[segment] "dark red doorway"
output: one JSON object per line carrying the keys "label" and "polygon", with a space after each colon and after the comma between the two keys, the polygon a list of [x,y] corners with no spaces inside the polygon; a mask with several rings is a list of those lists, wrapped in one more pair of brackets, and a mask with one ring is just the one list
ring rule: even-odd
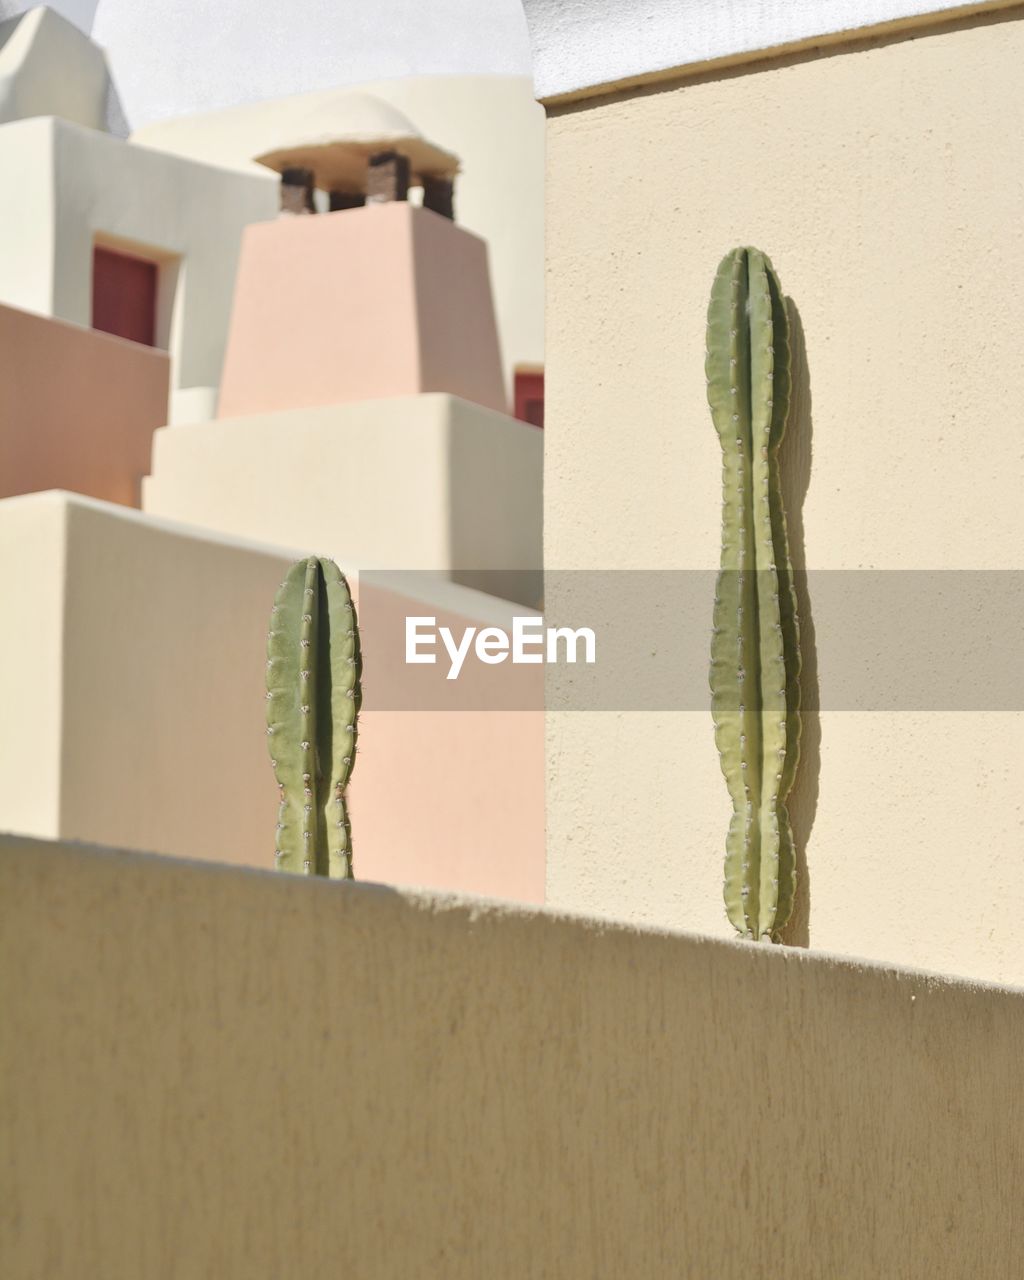
{"label": "dark red doorway", "polygon": [[542,371],[516,371],[514,379],[515,418],[543,428],[544,423],[544,375]]}
{"label": "dark red doorway", "polygon": [[156,319],[158,268],[155,262],[97,245],[93,251],[92,328],[150,346],[156,346]]}

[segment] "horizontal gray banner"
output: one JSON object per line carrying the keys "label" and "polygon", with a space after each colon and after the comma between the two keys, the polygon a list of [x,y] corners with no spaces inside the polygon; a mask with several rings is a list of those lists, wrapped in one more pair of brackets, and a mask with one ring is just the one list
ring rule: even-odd
{"label": "horizontal gray banner", "polygon": [[[727,656],[733,646],[740,662],[739,627],[743,628],[746,670],[761,671],[755,642],[775,620],[775,596],[784,589],[771,574],[758,582],[708,571],[547,571],[534,608],[495,599],[503,575],[488,573],[488,596],[429,573],[372,571],[359,574],[359,610],[367,710],[698,711],[711,709],[709,678],[716,595],[726,602],[719,620]],[[800,700],[804,711],[1024,711],[1024,571],[916,571],[824,570],[793,573],[801,653]],[[765,678],[778,680],[777,659],[770,644],[765,651]],[[509,573],[509,586],[522,596],[522,574]],[[730,615],[742,600],[746,617]]]}

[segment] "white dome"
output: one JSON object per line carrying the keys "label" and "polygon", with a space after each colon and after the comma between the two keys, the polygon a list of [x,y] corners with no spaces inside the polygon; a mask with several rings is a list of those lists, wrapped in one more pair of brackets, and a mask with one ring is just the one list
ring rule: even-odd
{"label": "white dome", "polygon": [[414,181],[425,176],[452,177],[458,170],[458,157],[427,141],[399,109],[369,94],[339,91],[318,97],[317,102],[299,116],[287,120],[267,138],[267,148],[253,159],[279,172],[297,167],[311,170],[320,189],[357,192],[366,190],[367,158],[376,152],[393,149],[408,157]]}
{"label": "white dome", "polygon": [[342,133],[347,137],[366,140],[388,136],[401,137],[419,137],[418,131],[408,117],[391,104],[369,93],[341,89],[325,94],[320,94],[303,117],[302,126],[308,124],[318,134]]}
{"label": "white dome", "polygon": [[[155,120],[209,111],[236,105],[408,75],[470,73],[529,74],[531,63],[526,25],[521,0],[305,0],[99,0],[93,24],[93,37],[107,49],[112,71],[133,129]],[[87,11],[93,0],[64,0]]]}

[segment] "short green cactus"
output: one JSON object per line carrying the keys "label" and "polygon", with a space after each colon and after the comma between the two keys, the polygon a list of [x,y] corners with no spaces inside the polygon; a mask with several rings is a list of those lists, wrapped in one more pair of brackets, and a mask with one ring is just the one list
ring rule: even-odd
{"label": "short green cactus", "polygon": [[275,597],[267,646],[267,730],[270,753],[281,796],[276,838],[276,865],[283,870],[300,874],[353,878],[351,839],[345,792],[355,758],[360,691],[361,661],[357,619],[346,579],[334,561],[311,557],[293,564]]}
{"label": "short green cactus", "polygon": [[739,248],[727,255],[718,268],[708,309],[706,370],[709,402],[723,450],[723,528],[720,572],[717,579],[711,664],[712,707],[717,748],[733,805],[725,863],[724,896],[729,920],[743,937],[776,940],[792,911],[796,880],[793,840],[785,802],[794,781],[799,752],[799,639],[797,611],[778,468],[778,451],[785,429],[791,396],[790,349],[787,313],[779,283],[767,256],[753,248]]}

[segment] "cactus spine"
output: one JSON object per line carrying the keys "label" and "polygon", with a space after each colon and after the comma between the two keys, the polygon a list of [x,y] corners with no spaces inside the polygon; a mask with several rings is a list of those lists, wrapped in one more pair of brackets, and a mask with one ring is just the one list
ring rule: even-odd
{"label": "cactus spine", "polygon": [[267,729],[269,749],[281,796],[275,849],[277,867],[297,874],[353,878],[351,839],[345,792],[355,758],[360,689],[361,663],[357,620],[346,580],[334,561],[311,557],[293,564],[275,597],[267,646]]}
{"label": "cactus spine", "polygon": [[799,751],[799,625],[778,468],[778,451],[785,429],[791,390],[788,317],[778,280],[767,257],[754,248],[739,248],[727,255],[718,268],[708,310],[706,368],[709,404],[723,450],[723,516],[721,562],[716,589],[711,662],[712,707],[717,748],[733,805],[725,863],[724,895],[728,919],[743,937],[776,940],[792,911],[796,879],[793,840],[785,802],[794,781]]}

